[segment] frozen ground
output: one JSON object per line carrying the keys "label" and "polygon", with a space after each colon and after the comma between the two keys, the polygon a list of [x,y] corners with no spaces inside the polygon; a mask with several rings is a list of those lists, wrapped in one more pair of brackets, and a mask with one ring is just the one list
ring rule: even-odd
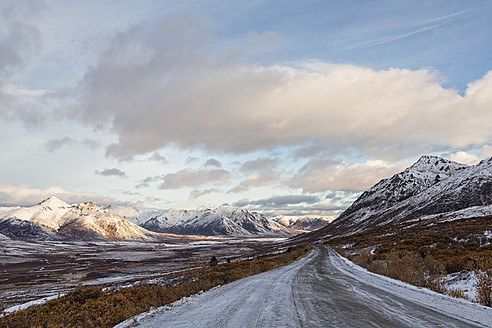
{"label": "frozen ground", "polygon": [[369,272],[340,257],[330,249],[320,246],[307,257],[293,264],[261,274],[249,277],[184,300],[172,306],[166,306],[122,323],[118,327],[248,327],[492,327],[492,309],[463,300],[455,299]]}
{"label": "frozen ground", "polygon": [[103,284],[104,287],[117,287],[148,279],[158,279],[165,281],[165,275],[172,272],[202,265],[210,260],[211,256],[215,256],[221,261],[228,260],[232,261],[258,254],[271,253],[288,246],[283,245],[284,239],[251,240],[247,239],[227,239],[223,238],[196,240],[183,240],[180,244],[178,238],[175,244],[161,243],[129,242],[77,242],[49,241],[29,242],[0,237],[0,311],[32,301],[37,302],[44,298],[63,294],[79,285]]}

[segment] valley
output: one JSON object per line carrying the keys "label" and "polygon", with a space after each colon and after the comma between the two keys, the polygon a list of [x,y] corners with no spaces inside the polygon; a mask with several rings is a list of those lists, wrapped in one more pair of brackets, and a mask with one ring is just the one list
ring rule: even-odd
{"label": "valley", "polygon": [[0,306],[1,310],[23,303],[46,297],[63,294],[79,285],[120,286],[164,277],[169,273],[207,265],[212,256],[216,256],[221,262],[237,260],[280,251],[289,245],[284,238],[261,238],[248,240],[229,238],[208,238],[172,238],[169,243],[98,241],[87,242],[47,241],[17,241],[4,238],[0,239],[0,266],[1,270],[0,291]]}
{"label": "valley", "polygon": [[[91,202],[70,205],[52,196],[32,207],[0,207],[0,258],[2,278],[0,282],[0,307],[9,313],[73,291],[81,286],[95,286],[102,291],[114,291],[141,286],[178,289],[190,282],[206,283],[207,289],[268,269],[261,261],[289,255],[293,248],[318,245],[309,265],[295,264],[295,271],[289,271],[288,279],[277,287],[291,286],[294,297],[289,306],[300,315],[298,325],[313,319],[316,326],[327,324],[321,311],[308,314],[310,308],[319,308],[323,303],[344,312],[343,302],[361,303],[365,296],[385,304],[400,303],[400,308],[388,311],[400,314],[394,319],[372,307],[349,320],[362,320],[368,315],[383,325],[391,323],[411,327],[410,314],[417,308],[423,312],[422,324],[432,324],[444,320],[451,326],[487,326],[482,314],[490,310],[490,280],[492,276],[492,199],[489,190],[492,185],[492,158],[471,167],[434,156],[422,156],[415,164],[387,179],[382,180],[364,193],[334,221],[324,217],[286,218],[268,218],[259,213],[239,208],[219,207],[214,209],[203,207],[193,210],[159,209],[144,210],[119,206],[99,207]],[[395,293],[381,295],[379,290],[388,291],[386,278],[375,278],[377,282],[368,286],[364,280],[373,278],[355,263],[373,272],[442,294],[437,302],[444,304],[449,296],[466,299],[465,303],[452,302],[445,306],[469,306],[470,316],[437,310],[431,300],[414,301],[428,298],[413,291],[401,299]],[[327,282],[340,291],[352,279],[364,284],[358,296],[347,292],[339,299],[330,288],[316,295],[315,304],[304,304],[309,297],[302,290],[319,289]],[[270,309],[281,305],[270,299],[272,304],[259,308],[257,324],[277,322],[277,310],[269,314]],[[230,269],[219,269],[235,263],[240,267],[253,266],[239,276],[228,273]],[[196,286],[180,296],[188,296],[201,290]],[[235,322],[237,309],[233,309],[227,322]],[[356,264],[349,264],[334,253],[333,249]],[[335,319],[347,325],[346,314]],[[202,276],[188,276],[201,270],[208,272]],[[189,314],[185,305],[176,311]],[[260,281],[255,282],[251,288],[259,288]],[[312,286],[299,281],[310,281],[314,278]],[[488,306],[482,311],[477,303]],[[159,323],[148,323],[151,328]]]}

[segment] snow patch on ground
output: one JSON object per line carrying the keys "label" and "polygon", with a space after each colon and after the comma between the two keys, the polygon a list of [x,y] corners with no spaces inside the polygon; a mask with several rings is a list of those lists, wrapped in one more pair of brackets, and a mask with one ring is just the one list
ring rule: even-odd
{"label": "snow patch on ground", "polygon": [[59,295],[54,295],[35,300],[21,304],[14,306],[11,307],[4,310],[0,317],[6,315],[4,314],[9,314],[13,312],[26,309],[32,306],[45,304],[47,302],[53,299],[63,296],[63,294]]}
{"label": "snow patch on ground", "polygon": [[461,290],[469,300],[475,300],[477,295],[476,296],[476,291],[474,285],[476,281],[475,273],[471,272],[464,271],[455,273],[448,275],[443,278],[443,282],[448,290]]}
{"label": "snow patch on ground", "polygon": [[468,300],[453,297],[437,293],[426,288],[417,287],[401,281],[373,273],[357,265],[344,257],[338,256],[339,260],[343,261],[346,265],[346,267],[338,265],[334,263],[340,271],[358,280],[394,295],[425,306],[445,315],[462,320],[466,320],[470,323],[483,325],[486,327],[492,327],[492,309],[472,302]]}
{"label": "snow patch on ground", "polygon": [[[142,320],[146,318],[150,318],[155,317],[155,315],[164,311],[170,310],[174,307],[180,306],[193,300],[198,296],[203,294],[205,292],[201,291],[196,294],[192,295],[188,297],[184,297],[179,300],[168,305],[165,305],[161,307],[155,308],[151,308],[151,310],[147,312],[142,313],[126,320],[113,327],[114,328],[126,328],[133,327],[137,324]],[[212,291],[222,286],[219,285],[209,290]]]}

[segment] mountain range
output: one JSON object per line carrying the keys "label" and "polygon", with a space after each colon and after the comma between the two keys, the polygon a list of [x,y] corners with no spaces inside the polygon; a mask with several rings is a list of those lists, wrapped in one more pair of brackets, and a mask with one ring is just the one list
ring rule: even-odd
{"label": "mountain range", "polygon": [[421,218],[426,216],[452,212],[472,207],[478,207],[492,204],[492,158],[488,158],[473,166],[461,164],[435,156],[422,156],[417,162],[402,172],[394,175],[390,178],[382,180],[365,192],[331,224],[324,228],[317,231],[312,235],[317,237],[350,234],[363,231],[390,223],[404,222]]}
{"label": "mountain range", "polygon": [[404,171],[382,180],[365,192],[333,222],[329,224],[330,218],[282,218],[270,219],[258,213],[239,208],[223,207],[212,209],[203,207],[195,210],[151,210],[143,211],[137,208],[112,205],[105,208],[100,208],[91,202],[70,205],[54,197],[50,197],[36,205],[28,207],[0,207],[0,235],[12,238],[45,240],[60,239],[92,240],[97,239],[132,240],[153,240],[162,238],[165,234],[240,237],[288,237],[300,232],[320,229],[310,233],[311,238],[321,238],[351,234],[392,223],[404,222],[428,216],[454,212],[473,207],[478,208],[492,204],[492,157],[472,166],[465,165],[434,156],[422,156],[418,161]]}
{"label": "mountain range", "polygon": [[[201,208],[194,210],[158,210],[142,211],[133,207],[111,205],[106,208],[100,208],[91,202],[70,205],[54,197],[50,197],[36,205],[28,207],[0,207],[0,235],[20,239],[48,240],[67,239],[87,240],[102,239],[143,241],[148,240],[158,240],[164,238],[171,238],[170,234],[183,236],[188,235],[237,237],[287,237],[297,232],[282,225],[258,213],[238,208],[219,207],[215,209]],[[171,236],[177,238],[180,236]]]}
{"label": "mountain range", "polygon": [[274,219],[274,220],[281,225],[287,228],[295,230],[301,232],[308,232],[317,230],[322,228],[326,226],[332,222],[335,219],[331,217],[278,217]]}
{"label": "mountain range", "polygon": [[124,219],[112,211],[100,208],[91,202],[70,205],[54,197],[50,197],[36,205],[28,207],[0,207],[0,233],[12,238],[27,239],[84,239],[88,240],[99,239],[130,240],[145,240],[152,237],[152,233]]}
{"label": "mountain range", "polygon": [[[150,231],[164,233],[183,235],[229,236],[238,237],[271,236],[286,236],[291,235],[292,231],[257,212],[250,212],[244,209],[229,207],[220,207],[213,209],[203,207],[193,210],[179,210],[175,209],[163,210],[156,210],[141,212],[136,216],[125,216],[125,218]],[[128,209],[124,208],[114,210],[119,213],[129,213]]]}

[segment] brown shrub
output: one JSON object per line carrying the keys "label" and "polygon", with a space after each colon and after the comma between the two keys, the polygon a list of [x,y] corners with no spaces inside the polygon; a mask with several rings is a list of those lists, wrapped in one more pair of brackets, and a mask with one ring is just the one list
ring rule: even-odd
{"label": "brown shrub", "polygon": [[476,281],[474,285],[476,289],[477,296],[477,300],[481,305],[492,307],[492,261],[490,258],[480,257],[474,257],[469,263],[469,268],[475,273]]}
{"label": "brown shrub", "polygon": [[275,256],[252,261],[218,264],[212,267],[206,266],[202,268],[187,271],[183,275],[180,284],[168,287],[164,287],[160,285],[139,284],[128,288],[124,288],[112,291],[103,290],[100,286],[79,287],[63,296],[39,306],[33,306],[0,318],[0,328],[9,327],[111,327],[131,317],[154,308],[168,304],[187,296],[255,274],[264,272],[291,263],[304,256],[312,249],[310,245],[301,245],[292,248],[290,252],[286,252]]}

